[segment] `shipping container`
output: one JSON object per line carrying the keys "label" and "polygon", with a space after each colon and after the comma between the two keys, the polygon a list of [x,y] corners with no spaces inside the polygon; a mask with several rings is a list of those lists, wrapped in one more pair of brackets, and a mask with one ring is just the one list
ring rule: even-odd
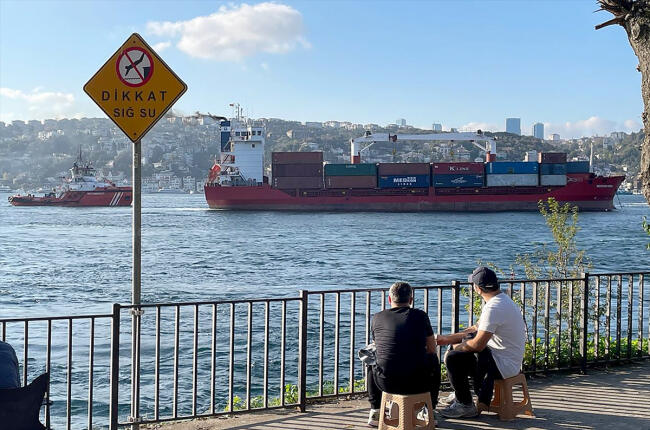
{"label": "shipping container", "polygon": [[378,175],[382,176],[387,175],[430,175],[430,171],[431,167],[429,163],[380,163],[378,166]]}
{"label": "shipping container", "polygon": [[426,174],[424,175],[380,175],[378,181],[379,188],[422,188],[430,186],[430,176]]}
{"label": "shipping container", "polygon": [[486,164],[486,174],[529,174],[538,173],[538,162],[491,162]]}
{"label": "shipping container", "polygon": [[540,175],[540,185],[545,186],[565,186],[567,183],[567,175]]}
{"label": "shipping container", "polygon": [[283,189],[320,189],[324,188],[323,185],[323,181],[322,177],[272,177],[272,183],[274,188]]}
{"label": "shipping container", "polygon": [[459,162],[457,163],[433,163],[432,167],[434,175],[445,174],[455,174],[459,175],[468,174],[477,174],[481,175],[484,174],[484,163],[468,162]]}
{"label": "shipping container", "polygon": [[562,152],[543,152],[538,154],[538,163],[566,163],[567,159],[567,154]]}
{"label": "shipping container", "polygon": [[567,173],[588,173],[590,170],[590,165],[589,161],[574,161],[572,162],[567,162],[566,165],[567,169]]}
{"label": "shipping container", "polygon": [[374,163],[366,163],[364,164],[325,164],[324,170],[325,176],[377,176],[377,165]]}
{"label": "shipping container", "polygon": [[529,162],[537,162],[538,160],[538,155],[537,151],[527,151],[525,154],[524,161]]}
{"label": "shipping container", "polygon": [[567,172],[567,165],[563,163],[554,163],[550,164],[540,164],[539,167],[541,175],[565,175]]}
{"label": "shipping container", "polygon": [[323,164],[323,152],[272,152],[272,164]]}
{"label": "shipping container", "polygon": [[325,183],[327,188],[376,188],[377,182],[377,176],[329,176],[325,178]]}
{"label": "shipping container", "polygon": [[484,175],[470,174],[447,174],[443,175],[433,175],[433,186],[438,188],[459,187],[480,187],[484,186]]}
{"label": "shipping container", "polygon": [[584,182],[588,181],[592,179],[592,174],[590,173],[569,173],[565,176],[567,176],[567,183],[578,182]]}
{"label": "shipping container", "polygon": [[323,173],[323,166],[321,162],[317,164],[272,164],[272,177],[322,177]]}
{"label": "shipping container", "polygon": [[486,175],[486,182],[488,187],[503,186],[537,186],[538,184],[539,178],[537,174],[492,174],[490,175]]}

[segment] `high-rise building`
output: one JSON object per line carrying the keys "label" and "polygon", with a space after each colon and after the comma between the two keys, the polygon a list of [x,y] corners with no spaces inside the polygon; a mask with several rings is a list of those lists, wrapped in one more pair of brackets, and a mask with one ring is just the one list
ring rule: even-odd
{"label": "high-rise building", "polygon": [[521,119],[519,118],[506,118],[506,132],[514,134],[521,135]]}
{"label": "high-rise building", "polygon": [[402,118],[398,118],[396,121],[396,123],[398,126],[402,126],[402,127],[406,126],[406,120]]}
{"label": "high-rise building", "polygon": [[544,124],[538,122],[533,125],[533,129],[532,133],[534,137],[540,139],[544,139]]}
{"label": "high-rise building", "polygon": [[432,126],[432,130],[435,131],[442,131],[442,124],[438,123],[433,123]]}

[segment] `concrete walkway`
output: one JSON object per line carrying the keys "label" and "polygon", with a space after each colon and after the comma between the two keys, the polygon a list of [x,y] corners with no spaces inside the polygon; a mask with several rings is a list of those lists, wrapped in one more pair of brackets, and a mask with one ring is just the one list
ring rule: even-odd
{"label": "concrete walkway", "polygon": [[[502,422],[493,414],[484,414],[478,419],[452,420],[438,418],[438,429],[619,429],[650,430],[650,361],[640,363],[607,370],[590,370],[587,375],[556,375],[529,380],[531,399],[536,418],[522,417],[510,422]],[[154,425],[149,428],[169,430],[214,430],[218,429],[259,430],[264,429],[289,430],[342,429],[368,429],[366,422],[369,406],[365,399],[355,400],[342,400],[337,403],[310,405],[306,414],[288,410],[255,413],[230,417],[197,420],[171,424]]]}

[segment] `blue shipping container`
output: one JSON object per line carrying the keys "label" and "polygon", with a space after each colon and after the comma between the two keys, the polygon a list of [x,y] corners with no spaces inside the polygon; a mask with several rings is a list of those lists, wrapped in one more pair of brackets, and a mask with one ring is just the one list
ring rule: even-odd
{"label": "blue shipping container", "polygon": [[380,188],[421,188],[430,186],[430,175],[381,175],[378,182]]}
{"label": "blue shipping container", "polygon": [[563,163],[545,163],[540,165],[540,171],[541,175],[563,175],[567,173],[567,165]]}
{"label": "blue shipping container", "polygon": [[572,162],[567,162],[566,165],[566,173],[589,173],[590,167],[589,161],[574,161]]}
{"label": "blue shipping container", "polygon": [[486,164],[486,174],[529,174],[538,173],[538,162],[490,162]]}
{"label": "blue shipping container", "polygon": [[433,186],[441,188],[460,187],[482,187],[484,184],[484,175],[468,174],[465,175],[449,174],[443,175],[433,175]]}

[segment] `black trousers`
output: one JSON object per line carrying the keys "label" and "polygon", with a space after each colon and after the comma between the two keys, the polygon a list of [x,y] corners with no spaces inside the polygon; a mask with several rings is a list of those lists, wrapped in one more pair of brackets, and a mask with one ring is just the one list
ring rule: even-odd
{"label": "black trousers", "polygon": [[460,403],[469,404],[473,402],[472,396],[469,385],[469,378],[473,379],[474,390],[478,398],[479,402],[489,405],[492,399],[494,387],[494,380],[499,379],[503,379],[494,361],[490,349],[487,347],[478,353],[456,351],[452,349],[448,351],[445,357],[445,362],[447,369],[450,382],[455,392],[456,398]]}
{"label": "black trousers", "polygon": [[433,407],[436,407],[440,385],[440,363],[436,354],[427,354],[427,367],[421,374],[417,374],[407,378],[400,377],[394,378],[389,377],[378,372],[375,366],[368,366],[367,381],[369,400],[372,409],[380,409],[381,403],[382,392],[387,392],[393,394],[417,394],[425,392],[430,392]]}

